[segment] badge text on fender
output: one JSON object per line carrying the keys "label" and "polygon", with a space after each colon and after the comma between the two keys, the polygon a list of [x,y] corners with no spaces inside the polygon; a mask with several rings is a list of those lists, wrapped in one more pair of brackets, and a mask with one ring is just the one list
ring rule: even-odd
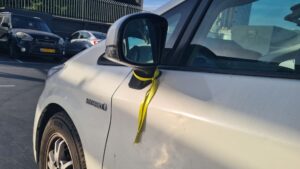
{"label": "badge text on fender", "polygon": [[94,100],[87,98],[86,101],[86,103],[99,109],[101,109],[105,111],[107,111],[107,104],[98,102]]}

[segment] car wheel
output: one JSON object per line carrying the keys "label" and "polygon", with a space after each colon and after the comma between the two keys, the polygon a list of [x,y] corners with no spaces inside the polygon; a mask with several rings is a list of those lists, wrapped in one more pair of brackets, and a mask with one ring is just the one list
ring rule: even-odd
{"label": "car wheel", "polygon": [[39,169],[86,169],[86,167],[83,150],[80,140],[79,136],[74,125],[68,116],[63,113],[58,113],[52,117],[47,124],[42,137],[41,143],[39,163]]}
{"label": "car wheel", "polygon": [[63,62],[63,59],[61,58],[55,57],[52,59],[54,62],[59,62],[57,63]]}
{"label": "car wheel", "polygon": [[9,46],[9,56],[12,58],[19,58],[20,56],[18,55],[20,55],[18,51],[17,53],[17,49],[13,43],[12,42]]}
{"label": "car wheel", "polygon": [[12,42],[9,46],[9,56],[12,58],[16,59],[20,59],[21,58],[21,54],[13,43]]}

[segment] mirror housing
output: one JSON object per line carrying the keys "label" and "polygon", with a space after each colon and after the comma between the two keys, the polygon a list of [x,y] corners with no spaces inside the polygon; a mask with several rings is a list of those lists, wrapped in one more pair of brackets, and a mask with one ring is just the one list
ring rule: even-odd
{"label": "mirror housing", "polygon": [[165,45],[166,35],[167,35],[168,23],[166,19],[160,16],[150,13],[138,13],[125,16],[116,21],[111,27],[108,32],[107,36],[106,45],[106,49],[104,57],[109,60],[117,63],[131,67],[136,70],[136,69],[141,70],[154,68],[158,65],[159,59],[160,59]]}
{"label": "mirror housing", "polygon": [[4,22],[4,23],[1,24],[2,27],[10,28],[10,25],[9,24]]}

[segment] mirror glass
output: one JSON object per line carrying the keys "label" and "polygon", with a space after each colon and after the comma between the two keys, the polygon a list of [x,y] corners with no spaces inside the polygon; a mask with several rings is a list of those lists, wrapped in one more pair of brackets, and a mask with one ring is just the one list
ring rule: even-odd
{"label": "mirror glass", "polygon": [[155,50],[154,45],[155,43],[156,33],[151,21],[147,19],[143,18],[140,19],[136,19],[129,21],[125,27],[123,35],[123,39],[122,43],[123,54],[126,60],[130,61],[131,63],[142,64],[153,64],[154,62],[154,54]]}

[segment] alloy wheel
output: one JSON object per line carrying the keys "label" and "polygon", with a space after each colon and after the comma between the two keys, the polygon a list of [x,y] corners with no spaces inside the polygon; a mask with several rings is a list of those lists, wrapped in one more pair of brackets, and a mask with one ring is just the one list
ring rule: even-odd
{"label": "alloy wheel", "polygon": [[47,161],[46,165],[47,165],[46,169],[73,169],[73,161],[72,159],[70,150],[64,138],[63,137],[56,134],[54,134],[51,139],[48,145],[48,149],[47,154],[48,154]]}

